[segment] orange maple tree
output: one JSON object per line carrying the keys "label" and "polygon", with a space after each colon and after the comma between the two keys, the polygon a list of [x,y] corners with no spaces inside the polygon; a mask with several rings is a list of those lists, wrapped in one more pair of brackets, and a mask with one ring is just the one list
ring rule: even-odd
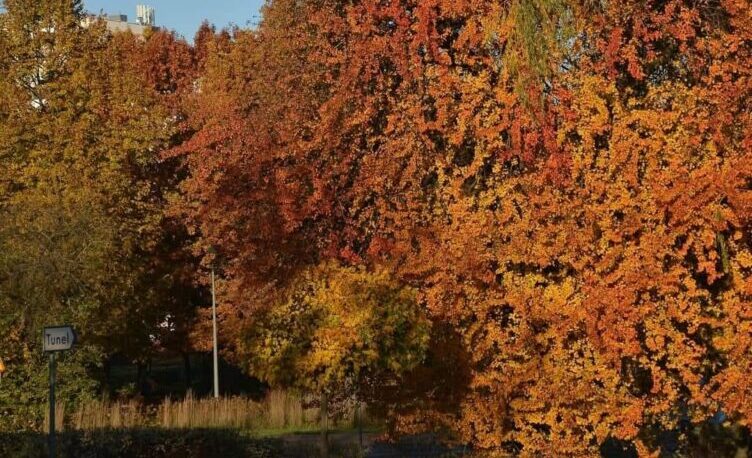
{"label": "orange maple tree", "polygon": [[684,422],[701,423],[720,411],[739,426],[751,425],[752,328],[750,226],[752,165],[752,17],[748,0],[623,2],[439,0],[388,2],[374,0],[298,2],[279,0],[268,4],[260,30],[240,32],[210,48],[193,118],[197,134],[182,147],[192,173],[184,188],[186,213],[205,246],[215,246],[225,259],[226,317],[248,317],[302,268],[328,258],[364,266],[387,265],[400,280],[418,291],[419,302],[440,329],[457,338],[470,375],[461,378],[450,405],[405,412],[397,426],[413,428],[424,422],[446,423],[473,445],[529,455],[555,450],[565,455],[593,454],[609,438],[631,441],[646,455],[660,446],[650,428],[676,429]]}

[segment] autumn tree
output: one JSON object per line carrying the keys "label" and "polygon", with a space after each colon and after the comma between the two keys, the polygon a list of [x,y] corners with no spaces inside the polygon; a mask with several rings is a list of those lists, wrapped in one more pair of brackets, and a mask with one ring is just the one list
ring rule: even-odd
{"label": "autumn tree", "polygon": [[[250,358],[250,370],[274,386],[291,388],[320,395],[320,411],[325,423],[333,411],[341,415],[345,407],[368,400],[371,392],[379,390],[387,379],[392,384],[401,384],[402,376],[420,365],[424,359],[430,335],[430,323],[417,304],[416,291],[396,282],[384,268],[371,273],[362,268],[343,267],[335,263],[325,263],[302,272],[288,288],[282,303],[273,305],[261,313],[256,313],[242,340],[240,352]],[[322,434],[324,455],[328,451],[327,427]]]}
{"label": "autumn tree", "polygon": [[385,374],[397,377],[421,363],[429,336],[430,323],[422,314],[416,301],[416,292],[395,282],[384,269],[371,273],[362,268],[351,268],[327,263],[308,270],[296,279],[283,303],[271,307],[256,319],[256,325],[248,328],[249,336],[246,351],[256,372],[273,384],[345,397],[359,394],[359,386]]}
{"label": "autumn tree", "polygon": [[[215,246],[224,258],[225,317],[248,318],[272,303],[284,310],[290,303],[274,300],[307,268],[328,259],[369,267],[386,266],[397,281],[416,289],[418,302],[444,337],[433,342],[450,345],[469,375],[445,378],[460,384],[447,402],[416,403],[414,412],[404,412],[400,425],[445,424],[474,446],[531,456],[555,450],[565,456],[594,455],[606,441],[626,440],[645,456],[658,450],[655,429],[683,432],[721,412],[741,429],[749,426],[750,315],[749,248],[751,118],[749,112],[752,17],[746,0],[617,2],[443,0],[384,2],[375,0],[296,2],[270,1],[260,30],[242,32],[210,51],[193,120],[197,134],[182,147],[191,177],[183,184],[185,215],[205,246]],[[238,346],[248,336],[234,334]]]}
{"label": "autumn tree", "polygon": [[160,135],[161,143],[153,148],[150,164],[138,171],[140,179],[150,184],[150,201],[159,216],[154,221],[158,240],[141,256],[148,262],[149,274],[146,285],[153,292],[146,306],[159,326],[150,325],[151,343],[144,354],[125,353],[130,357],[137,356],[142,367],[155,350],[178,353],[183,357],[186,373],[190,376],[189,353],[200,349],[192,345],[190,335],[194,331],[201,307],[210,303],[206,289],[201,287],[199,259],[191,248],[196,239],[189,234],[182,219],[170,211],[171,202],[175,200],[178,187],[185,174],[182,158],[164,153],[171,148],[182,143],[194,133],[187,123],[186,105],[182,101],[195,92],[198,75],[198,59],[195,49],[172,31],[150,30],[143,38],[125,32],[114,35],[108,47],[117,51],[123,60],[131,64],[131,71],[143,84],[142,88],[159,108],[157,112],[165,124],[160,131],[154,131],[151,135]]}
{"label": "autumn tree", "polygon": [[[524,62],[513,72],[505,55],[518,23],[492,28],[498,17],[513,18],[514,8],[543,10],[533,2],[503,11],[481,2],[465,5],[425,2],[415,6],[361,2],[347,11],[349,57],[343,65],[360,69],[343,75],[342,92],[329,106],[351,121],[349,130],[363,139],[360,148],[334,156],[337,164],[357,160],[348,208],[359,230],[349,246],[367,262],[371,255],[393,260],[396,271],[414,283],[435,319],[452,324],[463,336],[475,371],[457,427],[471,443],[518,453],[542,453],[552,448],[570,454],[594,453],[608,436],[636,441],[643,451],[656,445],[639,442],[650,424],[676,428],[687,411],[697,423],[722,409],[746,424],[741,394],[746,388],[735,375],[733,396],[723,381],[749,364],[733,350],[717,346],[728,337],[739,343],[738,326],[746,327],[743,274],[733,272],[734,253],[744,258],[745,247],[735,252],[731,240],[743,240],[748,203],[747,114],[736,105],[725,105],[727,89],[746,101],[749,88],[732,74],[745,74],[748,49],[740,44],[722,52],[715,43],[744,43],[750,27],[740,4],[729,2],[717,7],[672,2],[645,7],[627,4],[594,6],[579,16],[580,5],[566,5],[580,32],[560,47],[546,71],[525,73],[527,96],[519,93],[519,72],[534,68],[524,46],[516,57]],[[708,67],[719,71],[712,78],[703,74]]]}
{"label": "autumn tree", "polygon": [[[281,302],[256,313],[241,338],[240,355],[249,359],[251,372],[274,386],[290,388],[306,393],[318,393],[320,411],[325,425],[332,413],[340,416],[348,406],[370,400],[369,395],[381,388],[387,380],[390,385],[401,384],[404,375],[421,364],[425,356],[430,334],[430,323],[416,303],[416,291],[399,283],[383,268],[369,273],[365,268],[345,267],[333,262],[328,262],[304,271],[289,285]],[[328,451],[327,426],[322,431],[322,443],[324,454]]]}
{"label": "autumn tree", "polygon": [[[100,23],[87,28],[81,27],[82,9],[80,1],[17,2],[5,1],[6,10],[0,17],[0,248],[0,302],[3,332],[11,337],[0,345],[0,355],[9,367],[7,379],[29,398],[20,404],[3,395],[2,410],[25,406],[34,411],[43,405],[44,383],[39,337],[42,326],[66,322],[77,326],[82,344],[78,350],[62,361],[61,371],[77,375],[64,378],[79,396],[90,395],[96,387],[96,376],[107,356],[120,351],[137,360],[153,350],[154,338],[168,314],[162,302],[176,283],[174,265],[165,266],[166,256],[158,259],[165,250],[165,184],[177,177],[164,176],[159,151],[168,146],[176,128],[171,121],[169,105],[161,100],[158,94],[172,88],[159,86],[173,75],[148,78],[149,74],[133,71],[132,37],[111,37]],[[38,412],[2,417],[21,420],[34,424]]]}
{"label": "autumn tree", "polygon": [[[187,179],[181,183],[182,198],[172,209],[185,219],[189,232],[199,237],[195,246],[196,253],[203,255],[206,269],[218,259],[220,316],[223,344],[228,350],[227,356],[233,359],[243,326],[257,308],[276,300],[297,271],[317,264],[319,254],[327,244],[325,232],[314,221],[329,225],[320,205],[325,196],[324,182],[316,177],[307,158],[311,151],[311,133],[317,121],[317,108],[326,93],[326,83],[322,83],[324,65],[305,57],[316,50],[313,44],[319,37],[306,28],[307,5],[293,1],[270,4],[265,11],[265,20],[258,30],[209,33],[204,29],[201,47],[207,50],[195,93],[184,100],[188,118],[187,127],[194,132],[189,140],[175,148],[172,154],[185,160]],[[199,328],[196,333],[208,344],[210,335]]]}

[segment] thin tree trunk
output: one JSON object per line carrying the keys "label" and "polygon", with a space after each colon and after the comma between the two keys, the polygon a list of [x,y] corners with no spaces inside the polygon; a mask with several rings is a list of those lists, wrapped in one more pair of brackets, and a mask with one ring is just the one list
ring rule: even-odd
{"label": "thin tree trunk", "polygon": [[143,396],[145,395],[145,365],[140,359],[137,363],[137,373],[136,380],[138,392]]}
{"label": "thin tree trunk", "polygon": [[146,367],[146,371],[145,384],[147,388],[148,397],[152,397],[154,394],[153,390],[152,377],[152,364],[153,362],[151,357],[149,357]]}
{"label": "thin tree trunk", "polygon": [[111,357],[106,357],[104,360],[103,370],[104,372],[104,393],[110,398],[113,392],[111,382]]}
{"label": "thin tree trunk", "polygon": [[328,458],[329,456],[328,426],[328,394],[324,391],[321,396],[321,410],[320,408],[321,416],[321,454],[322,458]]}
{"label": "thin tree trunk", "polygon": [[192,380],[191,373],[190,354],[185,352],[182,354],[184,366],[184,375],[186,390],[187,395],[191,390],[192,385],[191,384]]}
{"label": "thin tree trunk", "polygon": [[357,424],[359,440],[359,446],[361,453],[363,449],[363,431],[362,410],[362,406],[360,400],[357,400],[356,408]]}

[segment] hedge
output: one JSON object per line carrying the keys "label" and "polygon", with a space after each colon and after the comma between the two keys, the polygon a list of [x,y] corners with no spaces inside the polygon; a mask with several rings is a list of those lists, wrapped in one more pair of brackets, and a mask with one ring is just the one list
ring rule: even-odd
{"label": "hedge", "polygon": [[[138,457],[161,458],[185,458],[236,457],[267,458],[278,457],[281,453],[281,444],[279,440],[253,438],[232,430],[212,429],[173,430],[155,429],[135,429],[133,430],[108,430],[77,432],[66,432],[57,434],[57,453],[59,457],[96,458],[129,458]],[[47,444],[48,436],[40,433],[14,433],[0,432],[0,457],[17,458],[42,458],[48,456]]]}

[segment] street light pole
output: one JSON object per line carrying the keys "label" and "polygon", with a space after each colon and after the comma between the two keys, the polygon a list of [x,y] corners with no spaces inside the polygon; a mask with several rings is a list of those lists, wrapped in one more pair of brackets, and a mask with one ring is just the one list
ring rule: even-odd
{"label": "street light pole", "polygon": [[215,280],[215,270],[212,266],[211,276],[212,286],[212,309],[213,331],[213,381],[214,397],[219,398],[219,387],[218,364],[217,320],[216,307]]}

